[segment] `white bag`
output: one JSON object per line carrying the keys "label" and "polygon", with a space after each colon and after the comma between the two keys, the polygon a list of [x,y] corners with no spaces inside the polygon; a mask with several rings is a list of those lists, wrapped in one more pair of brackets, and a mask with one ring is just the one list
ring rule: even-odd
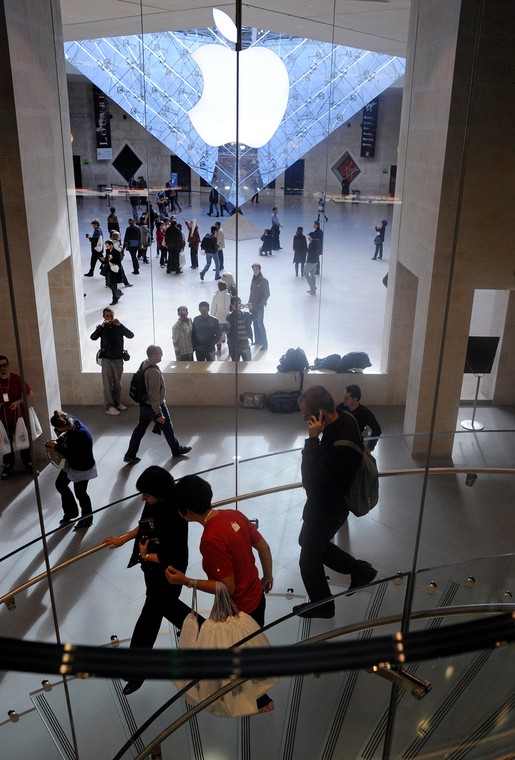
{"label": "white bag", "polygon": [[29,440],[27,428],[24,420],[21,416],[17,419],[13,441],[13,450],[15,451],[24,450],[29,448]]}
{"label": "white bag", "polygon": [[103,239],[102,235],[100,235],[97,240],[94,250],[98,253],[102,253],[103,249]]}
{"label": "white bag", "polygon": [[33,407],[29,407],[29,418],[31,429],[32,436],[33,440],[37,438],[42,435],[42,429],[36,413]]}
{"label": "white bag", "polygon": [[11,453],[11,443],[5,427],[0,420],[0,455],[3,455]]}
{"label": "white bag", "polygon": [[179,264],[181,268],[185,266],[186,264],[186,259],[185,254],[181,251],[179,255]]}
{"label": "white bag", "polygon": [[[186,634],[184,624],[178,646],[183,647],[183,632],[189,640],[189,648],[209,649],[214,648],[229,648],[235,645],[242,639],[260,629],[257,623],[248,614],[238,611],[224,584],[217,583],[214,605],[209,619],[204,622],[196,638],[192,627]],[[258,713],[256,699],[279,681],[275,678],[251,679],[240,685],[206,708],[211,713],[218,717],[240,717]],[[232,678],[201,680],[183,696],[191,704],[196,704],[211,695],[230,682]],[[256,643],[252,640],[241,646],[269,646],[269,642],[265,634],[258,634]],[[173,681],[180,688],[186,685],[187,681]],[[191,617],[194,609],[186,619],[184,623],[190,618],[189,626],[193,624]],[[193,603],[196,605],[196,596]]]}

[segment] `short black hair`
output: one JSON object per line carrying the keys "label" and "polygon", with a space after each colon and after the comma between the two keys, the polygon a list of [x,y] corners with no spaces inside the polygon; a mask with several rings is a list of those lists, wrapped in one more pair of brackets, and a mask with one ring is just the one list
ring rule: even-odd
{"label": "short black hair", "polygon": [[361,398],[361,390],[359,386],[355,384],[351,384],[346,387],[346,392],[353,398],[358,400],[358,402]]}
{"label": "short black hair", "polygon": [[180,479],[175,487],[174,496],[174,500],[180,513],[184,516],[188,510],[198,515],[202,514],[210,509],[213,495],[212,489],[209,483],[196,475],[187,475]]}
{"label": "short black hair", "polygon": [[207,306],[209,310],[209,303],[206,301],[201,301],[198,306],[199,310],[201,306]]}
{"label": "short black hair", "polygon": [[172,495],[175,487],[175,481],[173,477],[168,471],[161,467],[156,465],[150,466],[141,474],[136,483],[136,487],[139,492],[153,496],[162,501],[166,499]]}

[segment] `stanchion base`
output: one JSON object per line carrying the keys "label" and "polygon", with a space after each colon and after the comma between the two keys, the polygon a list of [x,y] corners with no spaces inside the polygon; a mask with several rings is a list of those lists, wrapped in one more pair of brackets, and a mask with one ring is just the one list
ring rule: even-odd
{"label": "stanchion base", "polygon": [[465,420],[461,422],[461,425],[464,429],[472,431],[479,431],[484,429],[484,425],[481,422],[469,420]]}

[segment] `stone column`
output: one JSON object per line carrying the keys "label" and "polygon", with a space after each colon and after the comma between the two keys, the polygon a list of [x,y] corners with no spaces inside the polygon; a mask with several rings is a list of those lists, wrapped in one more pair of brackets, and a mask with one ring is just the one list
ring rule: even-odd
{"label": "stone column", "polygon": [[[390,267],[402,265],[416,277],[411,286],[417,289],[413,323],[402,328],[393,321],[396,312],[392,305],[400,294],[394,280],[395,293],[390,293],[387,331],[390,336],[389,356],[400,353],[412,329],[406,399],[405,432],[422,432],[428,430],[436,403],[436,431],[455,430],[473,298],[475,288],[514,289],[513,255],[514,151],[515,99],[512,58],[512,37],[515,20],[515,4],[508,0],[491,3],[483,1],[413,0],[410,24],[406,86],[401,123],[399,185],[402,201],[392,232],[398,236],[397,260]],[[437,456],[451,455],[454,435],[435,437],[432,452]],[[427,448],[427,437],[419,436],[406,440],[414,456],[424,455]],[[395,363],[389,362],[389,385],[407,383]],[[503,383],[504,364],[496,382]]]}

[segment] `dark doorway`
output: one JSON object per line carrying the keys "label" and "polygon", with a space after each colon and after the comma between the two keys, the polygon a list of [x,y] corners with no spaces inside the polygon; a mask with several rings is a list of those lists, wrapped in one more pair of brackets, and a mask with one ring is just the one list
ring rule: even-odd
{"label": "dark doorway", "polygon": [[171,174],[177,174],[178,180],[178,187],[185,191],[189,191],[191,187],[191,169],[182,159],[175,155],[170,155],[170,170]]}
{"label": "dark doorway", "polygon": [[394,198],[395,195],[396,181],[397,165],[391,165],[390,169],[389,190],[389,195]]}
{"label": "dark doorway", "polygon": [[304,185],[304,159],[299,159],[292,165],[285,170],[285,180],[284,195],[300,195],[303,193]]}
{"label": "dark doorway", "polygon": [[81,157],[77,155],[73,155],[73,164],[74,178],[75,188],[81,188],[82,185]]}

